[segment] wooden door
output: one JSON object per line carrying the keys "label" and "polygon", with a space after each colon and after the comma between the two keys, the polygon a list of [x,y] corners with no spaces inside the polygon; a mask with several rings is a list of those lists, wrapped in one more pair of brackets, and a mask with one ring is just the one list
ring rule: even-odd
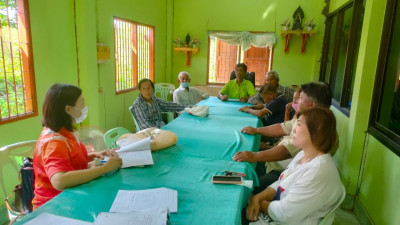
{"label": "wooden door", "polygon": [[217,44],[216,65],[216,83],[225,83],[229,81],[230,75],[233,70],[235,70],[235,68],[237,61],[237,57],[238,47],[233,45],[231,45],[219,40],[217,40]]}
{"label": "wooden door", "polygon": [[270,52],[269,48],[265,47],[266,48],[260,48],[252,46],[251,47],[251,48],[244,52],[244,62],[247,66],[247,72],[255,72],[255,81],[256,85],[263,85],[265,82],[265,77],[267,70],[268,72],[269,64],[269,56]]}

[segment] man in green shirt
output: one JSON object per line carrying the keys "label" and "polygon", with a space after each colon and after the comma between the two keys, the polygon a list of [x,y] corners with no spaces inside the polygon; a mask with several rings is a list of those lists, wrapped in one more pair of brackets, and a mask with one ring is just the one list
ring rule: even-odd
{"label": "man in green shirt", "polygon": [[236,65],[235,69],[236,79],[232,80],[229,81],[218,94],[218,98],[222,100],[227,102],[228,98],[235,99],[239,99],[241,103],[242,102],[247,102],[249,98],[257,93],[253,85],[250,81],[244,79],[247,70],[247,66],[243,63],[240,63]]}

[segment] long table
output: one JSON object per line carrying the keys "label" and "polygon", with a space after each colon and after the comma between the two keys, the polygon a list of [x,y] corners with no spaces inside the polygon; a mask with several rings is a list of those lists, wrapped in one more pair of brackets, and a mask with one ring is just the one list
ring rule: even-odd
{"label": "long table", "polygon": [[252,189],[238,185],[220,185],[211,183],[211,176],[220,171],[229,170],[248,174],[246,179],[252,179],[257,185],[258,181],[254,169],[255,164],[234,162],[231,157],[238,151],[244,150],[257,151],[259,146],[259,136],[243,134],[239,131],[245,126],[260,127],[262,122],[256,117],[237,110],[245,103],[235,102],[223,102],[213,96],[199,103],[199,105],[209,105],[209,115],[205,117],[196,117],[185,113],[162,128],[176,133],[178,137],[177,144],[161,151],[153,152],[154,165],[150,166],[126,168],[108,176],[104,176],[92,181],[66,190],[33,212],[21,219],[17,224],[22,224],[43,212],[93,222],[99,212],[108,212],[119,189],[120,190],[138,190],[162,187],[178,190],[178,213],[170,214],[170,224],[241,224],[241,208],[244,207]]}

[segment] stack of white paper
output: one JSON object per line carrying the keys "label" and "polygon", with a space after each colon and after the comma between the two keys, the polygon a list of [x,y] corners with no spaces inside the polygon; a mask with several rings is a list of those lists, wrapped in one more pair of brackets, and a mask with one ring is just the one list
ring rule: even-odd
{"label": "stack of white paper", "polygon": [[44,212],[39,215],[25,224],[26,225],[55,225],[53,224],[62,225],[92,225],[93,223],[88,222],[74,219],[58,216]]}
{"label": "stack of white paper", "polygon": [[172,189],[164,188],[155,188],[157,189],[139,190],[137,191],[119,190],[115,199],[111,207],[110,212],[128,212],[147,209],[156,208],[166,208],[172,213],[176,213],[178,204],[177,203],[177,191]]}
{"label": "stack of white paper", "polygon": [[120,148],[120,149],[116,151],[122,159],[123,164],[122,167],[123,168],[134,166],[150,165],[154,164],[150,148],[150,137],[149,137],[133,143],[132,143]]}
{"label": "stack of white paper", "polygon": [[168,209],[150,209],[146,210],[129,212],[125,212],[99,213],[93,225],[104,225],[117,224],[140,225],[166,225],[168,220]]}

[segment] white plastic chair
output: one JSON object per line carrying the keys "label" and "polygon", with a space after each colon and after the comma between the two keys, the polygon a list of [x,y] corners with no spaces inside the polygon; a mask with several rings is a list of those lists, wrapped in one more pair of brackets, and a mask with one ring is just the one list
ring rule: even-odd
{"label": "white plastic chair", "polygon": [[85,146],[88,153],[96,151],[101,151],[107,148],[104,142],[103,135],[104,137],[105,132],[106,131],[101,128],[96,126],[90,125],[84,125],[86,126],[81,126],[78,131],[80,140]]}
{"label": "white plastic chair", "polygon": [[336,210],[344,200],[346,195],[346,191],[343,185],[342,184],[343,193],[340,199],[336,204],[333,209],[329,212],[319,224],[320,225],[331,225],[333,223],[335,216],[335,212]]}
{"label": "white plastic chair", "polygon": [[[167,83],[157,83],[153,86],[155,87],[154,94],[155,95],[158,97],[163,99],[167,101],[171,101],[172,99],[172,95],[174,90],[175,90],[175,86],[173,84]],[[171,95],[171,98],[168,97],[170,97]]]}
{"label": "white plastic chair", "polygon": [[[155,86],[154,95],[167,101],[172,101],[172,96],[175,89],[175,87],[173,84],[167,83],[157,83],[153,86]],[[172,121],[174,118],[174,112],[162,112],[162,114],[166,115],[168,123]]]}
{"label": "white plastic chair", "polygon": [[[29,141],[25,141],[12,144],[5,146],[0,148],[0,183],[3,193],[5,199],[7,196],[7,191],[5,187],[5,181],[3,176],[5,171],[4,170],[6,166],[11,166],[15,171],[15,175],[17,176],[19,172],[20,169],[16,160],[15,157],[32,157],[37,141],[35,140],[31,140]],[[9,211],[8,210],[9,218],[12,222],[18,215],[13,215],[15,214]],[[6,174],[9,176],[7,176],[9,179],[10,175],[11,174]]]}

